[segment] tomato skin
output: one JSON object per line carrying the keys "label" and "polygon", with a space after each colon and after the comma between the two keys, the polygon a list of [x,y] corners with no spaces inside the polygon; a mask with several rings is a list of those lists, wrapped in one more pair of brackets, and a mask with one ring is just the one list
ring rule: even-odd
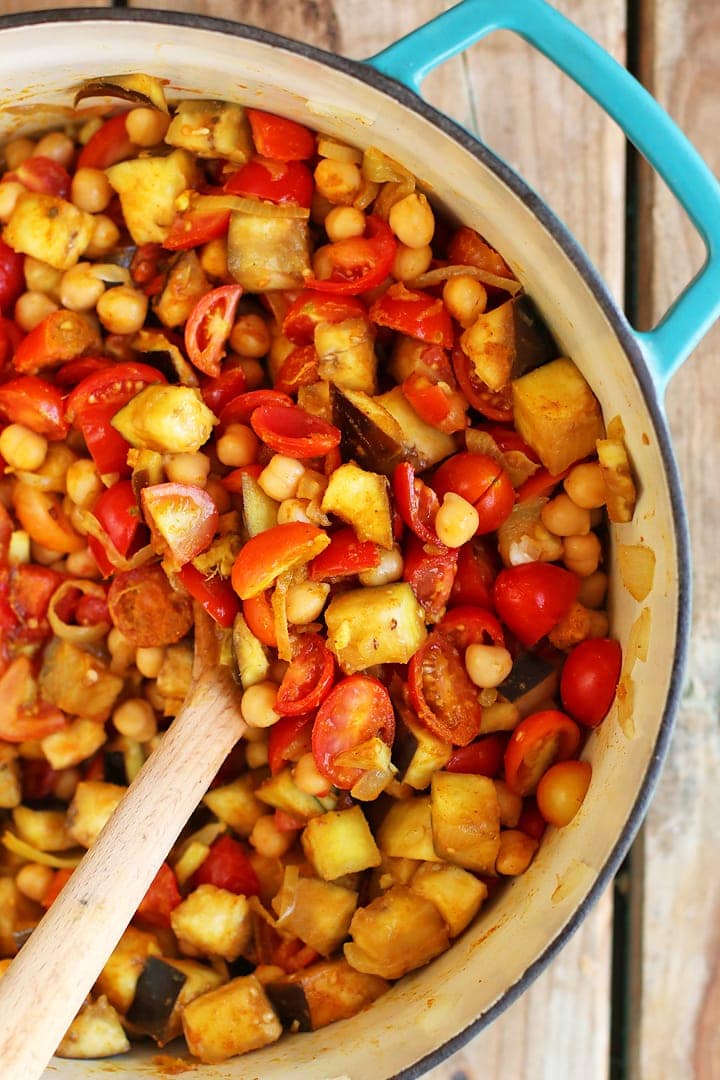
{"label": "tomato skin", "polygon": [[425,342],[447,348],[452,346],[454,338],[452,320],[450,315],[441,299],[423,291],[408,289],[401,281],[389,287],[371,306],[369,314],[371,321]]}
{"label": "tomato skin", "polygon": [[514,275],[505,262],[501,255],[496,251],[474,230],[466,226],[461,226],[456,230],[451,238],[448,248],[448,257],[451,263],[475,266],[497,276],[504,277],[514,280]]}
{"label": "tomato skin", "polygon": [[450,549],[439,549],[431,545],[426,545],[412,533],[405,544],[403,554],[403,580],[409,583],[417,600],[424,609],[426,621],[436,623],[444,616],[454,582],[457,564],[457,551]]}
{"label": "tomato skin", "polygon": [[141,492],[141,504],[145,518],[150,528],[154,549],[174,562],[179,569],[209,547],[217,529],[219,515],[216,505],[210,495],[201,486],[181,483],[162,483],[144,487]]}
{"label": "tomato skin", "polygon": [[286,162],[258,157],[249,161],[230,177],[223,188],[226,193],[259,198],[279,205],[289,204],[310,208],[314,191],[314,182],[312,174],[305,164],[299,161]]}
{"label": "tomato skin", "polygon": [[533,796],[527,796],[523,801],[523,808],[520,817],[518,821],[517,828],[539,842],[542,838],[546,828],[546,822],[538,808],[536,800]]}
{"label": "tomato skin", "polygon": [[151,366],[134,360],[118,364],[108,363],[103,367],[92,372],[82,379],[68,397],[66,405],[66,417],[71,424],[90,406],[112,406],[116,411],[149,384],[167,382],[163,373]]}
{"label": "tomato skin", "polygon": [[301,346],[297,346],[285,359],[275,380],[275,389],[288,394],[296,394],[301,387],[311,385],[320,379],[319,368],[320,360],[314,345],[308,344]]}
{"label": "tomato skin", "polygon": [[[311,735],[313,719],[313,715],[285,715],[270,728],[268,739],[268,763],[273,776],[284,767],[287,762],[296,761],[306,752],[311,752]],[[292,827],[303,827],[296,824]]]}
{"label": "tomato skin", "polygon": [[484,608],[471,605],[462,605],[449,610],[437,627],[438,632],[445,635],[462,654],[470,644],[487,644],[501,647],[505,646],[504,635],[501,624],[492,612]]}
{"label": "tomato skin", "polygon": [[498,391],[493,391],[483,382],[477,378],[470,360],[459,346],[452,351],[452,361],[454,373],[461,390],[472,407],[491,420],[503,423],[511,423],[514,417],[512,398],[512,392],[510,384]]}
{"label": "tomato skin", "polygon": [[50,313],[24,337],[16,349],[13,363],[17,374],[35,374],[44,368],[57,366],[78,356],[96,342],[96,334],[88,322],[78,313],[63,309],[59,309]]}
{"label": "tomato skin", "polygon": [[174,251],[190,249],[226,235],[229,226],[230,216],[230,210],[209,211],[190,211],[177,216],[172,223],[169,231],[162,243],[163,248]]}
{"label": "tomato skin", "polygon": [[180,568],[178,575],[183,585],[191,595],[213,619],[220,626],[230,629],[240,608],[237,596],[227,580],[218,576],[206,577],[189,562]]}
{"label": "tomato skin", "polygon": [[300,459],[310,458],[324,455],[340,445],[341,433],[337,427],[297,406],[264,405],[254,410],[250,418],[250,423],[257,436],[268,446],[278,453]]}
{"label": "tomato skin", "polygon": [[427,423],[443,432],[450,434],[463,430],[468,425],[467,402],[457,391],[433,382],[425,375],[419,372],[415,372],[405,379],[402,385],[403,394],[418,415]]}
{"label": "tomato skin", "polygon": [[250,539],[240,551],[235,561],[232,572],[233,587],[242,600],[252,598],[272,585],[279,574],[310,561],[315,555],[328,546],[329,539],[322,529],[299,521],[274,526]]}
{"label": "tomato skin", "polygon": [[227,367],[215,378],[205,377],[200,380],[200,390],[204,402],[216,416],[219,416],[223,408],[231,401],[245,391],[247,382],[243,368],[239,365],[232,367]]}
{"label": "tomato skin", "polygon": [[281,681],[274,708],[282,716],[304,715],[319,707],[330,691],[334,681],[335,671],[334,657],[318,634],[304,634],[299,650],[294,656]]}
{"label": "tomato skin", "polygon": [[445,550],[434,529],[434,522],[439,506],[439,501],[434,490],[416,477],[414,467],[409,462],[399,462],[393,473],[392,484],[396,507],[405,525],[424,543],[431,545],[439,550]]}
{"label": "tomato skin", "polygon": [[0,315],[10,314],[14,308],[15,302],[25,289],[24,269],[24,256],[12,248],[0,237]]}
{"label": "tomato skin", "polygon": [[256,109],[248,108],[246,112],[251,128],[256,149],[260,155],[280,161],[304,160],[313,156],[315,149],[315,136],[313,132],[295,121]]}
{"label": "tomato skin", "polygon": [[64,439],[68,433],[69,425],[66,419],[62,395],[56,387],[38,376],[29,375],[22,376],[0,385],[0,412],[4,412],[11,422],[19,423],[52,441]]}
{"label": "tomato skin", "polygon": [[203,296],[196,304],[185,325],[184,338],[187,354],[194,366],[211,377],[217,377],[221,370],[221,362],[225,352],[225,345],[232,329],[234,316],[243,288],[238,284],[219,286]]}
{"label": "tomato skin", "polygon": [[581,734],[578,725],[569,717],[558,710],[551,709],[534,713],[522,720],[513,731],[506,748],[504,760],[505,778],[510,788],[517,794],[524,796],[533,794],[542,776],[553,762],[567,760],[575,755],[580,745]]}
{"label": "tomato skin", "polygon": [[[0,378],[9,373],[9,366],[17,348],[24,336],[22,332],[12,320],[4,317],[0,313]],[[2,287],[2,272],[0,268],[0,290]]]}
{"label": "tomato skin", "polygon": [[[140,516],[136,497],[130,480],[121,480],[105,490],[99,495],[92,508],[92,512],[120,554],[127,557],[132,554],[149,541],[149,533]],[[92,536],[88,536],[88,545],[104,577],[111,576],[115,568],[109,559],[100,541]]]}
{"label": "tomato skin", "polygon": [[242,609],[245,620],[249,628],[262,644],[272,648],[277,648],[277,638],[275,628],[274,615],[267,591],[263,591],[254,596],[242,601]]}
{"label": "tomato skin", "polygon": [[380,561],[380,549],[375,543],[368,541],[360,541],[351,525],[339,529],[331,535],[329,545],[310,564],[308,569],[310,581],[319,581],[352,576],[377,567]]}
{"label": "tomato skin", "polygon": [[126,460],[130,445],[112,425],[111,421],[119,407],[109,403],[109,405],[95,405],[86,407],[75,421],[75,426],[81,431],[87,447],[102,477],[117,473],[122,478],[129,476],[132,471]]}
{"label": "tomato skin", "polygon": [[581,642],[573,648],[564,662],[560,682],[560,695],[564,707],[574,719],[588,727],[597,727],[608,713],[614,698],[620,676],[622,663],[622,650],[618,641],[608,638],[591,638]]}
{"label": "tomato skin", "polygon": [[364,773],[360,768],[335,766],[335,759],[340,753],[353,748],[375,736],[382,738],[388,745],[392,745],[395,731],[395,716],[388,691],[377,679],[366,675],[352,675],[340,680],[325,699],[317,713],[312,729],[312,752],[319,771],[341,790],[350,790]]}
{"label": "tomato skin", "polygon": [[478,774],[494,778],[499,775],[503,762],[505,748],[507,740],[504,736],[497,734],[491,734],[457,749],[444,767],[449,772]]}
{"label": "tomato skin", "polygon": [[169,928],[171,924],[170,917],[172,910],[180,904],[182,900],[175,874],[168,863],[164,862],[161,866],[138,908],[136,915],[143,923],[156,928]]}
{"label": "tomato skin", "polygon": [[551,474],[544,466],[526,480],[519,488],[517,492],[517,502],[523,502],[550,495],[556,486],[560,484],[570,471],[570,467],[558,474]]}
{"label": "tomato skin", "polygon": [[556,625],[569,611],[576,599],[579,588],[579,580],[575,574],[554,564],[536,562],[503,569],[495,580],[493,591],[494,603],[499,616],[526,648],[532,647]]}
{"label": "tomato skin", "polygon": [[568,760],[558,762],[550,767],[540,780],[536,794],[537,804],[542,817],[549,823],[559,827],[564,827],[572,821],[583,802],[591,781],[592,771],[590,763],[585,761]]}
{"label": "tomato skin", "polygon": [[113,366],[113,361],[109,357],[83,356],[69,361],[54,371],[54,380],[57,385],[67,389],[74,388],[90,375],[95,374],[100,371]]}
{"label": "tomato skin", "polygon": [[438,738],[457,746],[466,746],[477,737],[480,727],[482,712],[475,687],[467,674],[463,660],[458,650],[448,637],[434,630],[411,659],[408,668],[408,686],[410,703],[422,723]]}
{"label": "tomato skin", "polygon": [[317,290],[303,289],[288,309],[282,324],[282,332],[289,340],[298,345],[313,344],[315,327],[322,322],[336,323],[352,317],[367,317],[367,308],[358,298],[352,296],[338,297],[328,296]]}
{"label": "tomato skin", "polygon": [[441,500],[449,491],[458,494],[474,506],[479,516],[479,524],[475,535],[482,535],[496,530],[509,515],[515,502],[515,493],[509,476],[504,467],[488,455],[464,451],[452,456],[442,463],[436,471],[432,481],[433,488]]}
{"label": "tomato skin", "polygon": [[222,409],[219,415],[219,431],[221,432],[230,424],[239,423],[248,424],[255,409],[265,405],[274,405],[293,406],[294,402],[289,395],[276,390],[264,389],[259,389],[241,393],[228,402]]}
{"label": "tomato skin", "polygon": [[66,200],[70,197],[71,179],[70,174],[59,162],[45,156],[39,155],[28,158],[20,164],[13,174],[5,178],[17,179],[29,191],[42,194],[49,194]]}
{"label": "tomato skin", "polygon": [[131,141],[127,133],[126,122],[127,113],[122,113],[108,119],[88,141],[81,151],[75,167],[76,171],[81,168],[91,168],[104,170],[112,165],[129,157],[135,152],[136,147]]}
{"label": "tomato skin", "polygon": [[261,889],[257,875],[242,845],[230,836],[224,833],[211,846],[209,853],[192,878],[194,888],[201,884],[211,884],[239,895],[252,896],[260,895]]}
{"label": "tomato skin", "polygon": [[391,270],[397,248],[397,242],[389,226],[377,216],[371,215],[366,218],[365,236],[336,241],[322,249],[327,252],[334,269],[329,279],[306,279],[306,285],[315,291],[340,295],[357,295],[370,290],[383,283]]}
{"label": "tomato skin", "polygon": [[500,567],[497,553],[485,539],[477,538],[462,546],[458,551],[457,568],[449,605],[469,604],[488,609],[494,607],[493,594],[493,584]]}
{"label": "tomato skin", "polygon": [[54,593],[63,580],[62,575],[48,567],[31,564],[21,564],[10,571],[8,601],[18,622],[11,634],[14,645],[21,645],[42,640],[51,633],[47,617],[48,606]]}

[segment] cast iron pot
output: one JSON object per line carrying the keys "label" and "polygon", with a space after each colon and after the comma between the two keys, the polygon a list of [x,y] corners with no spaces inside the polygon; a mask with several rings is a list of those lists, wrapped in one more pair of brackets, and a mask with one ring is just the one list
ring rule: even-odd
{"label": "cast iron pot", "polygon": [[[562,946],[611,879],[639,826],[658,776],[681,691],[689,628],[689,543],[679,481],[663,409],[664,385],[720,313],[720,190],[709,171],[665,113],[615,61],[542,0],[466,0],[364,64],[343,59],[257,29],[209,18],[136,10],[74,10],[4,17],[0,24],[0,140],[28,127],[26,106],[44,102],[49,108],[31,115],[34,129],[58,121],[58,107],[67,108],[81,79],[141,70],[168,79],[170,94],[234,100],[288,116],[362,147],[373,144],[411,168],[441,206],[482,234],[502,252],[540,308],[564,353],[575,359],[599,397],[606,418],[621,415],[641,494],[632,523],[612,529],[612,631],[624,644],[645,607],[651,616],[647,660],[637,662],[627,684],[634,696],[631,721],[608,720],[587,743],[594,778],[582,810],[568,828],[550,831],[528,873],[510,882],[447,953],[404,979],[363,1014],[314,1033],[288,1039],[220,1066],[194,1066],[196,1080],[257,1076],[269,1080],[418,1076],[458,1048],[518,996]],[[421,80],[434,66],[496,28],[515,30],[558,64],[612,114],[677,195],[707,243],[708,262],[654,331],[642,335],[632,329],[577,244],[534,192],[481,143],[417,96]],[[655,553],[655,572],[650,593],[639,603],[628,593],[616,568],[620,547],[641,544]],[[55,1061],[49,1078],[105,1078],[107,1063]],[[150,1049],[112,1063],[117,1080],[155,1073]]]}

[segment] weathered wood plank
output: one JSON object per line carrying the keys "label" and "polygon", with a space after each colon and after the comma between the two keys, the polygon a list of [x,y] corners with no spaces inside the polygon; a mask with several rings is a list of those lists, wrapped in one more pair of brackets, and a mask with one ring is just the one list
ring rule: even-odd
{"label": "weathered wood plank", "polygon": [[[693,635],[687,688],[667,766],[651,808],[643,838],[644,877],[635,978],[640,991],[630,1028],[636,1033],[632,1076],[638,1080],[661,1076],[666,1080],[719,1080],[720,1067],[720,861],[717,852],[717,827],[720,816],[718,705],[720,698],[720,615],[716,599],[720,594],[720,564],[717,554],[720,508],[715,461],[720,443],[720,386],[716,372],[720,330],[717,326],[671,383],[667,399],[668,413],[680,467],[691,526],[694,579]],[[720,149],[716,135],[720,118],[720,10],[714,0],[645,0],[641,38],[642,79],[687,133],[717,174],[720,169]],[[653,325],[702,261],[702,246],[676,203],[661,183],[645,173],[642,189],[643,229],[638,270],[640,314],[644,325]]]}

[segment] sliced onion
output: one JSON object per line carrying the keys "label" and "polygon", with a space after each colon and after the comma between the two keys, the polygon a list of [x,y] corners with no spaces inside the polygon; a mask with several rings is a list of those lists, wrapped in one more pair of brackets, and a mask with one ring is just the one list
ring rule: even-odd
{"label": "sliced onion", "polygon": [[87,534],[98,540],[103,547],[106,555],[111,564],[116,570],[123,571],[132,570],[144,565],[157,556],[151,545],[147,545],[138,550],[133,556],[127,558],[120,553],[109,536],[92,513],[80,507],[76,507],[75,512],[81,525]]}
{"label": "sliced onion", "polygon": [[415,179],[410,172],[399,163],[375,147],[369,147],[364,153],[362,163],[362,171],[366,179],[379,183],[405,181],[410,180],[414,187]]}
{"label": "sliced onion", "polygon": [[7,829],[2,835],[2,843],[8,850],[21,857],[33,862],[59,869],[74,869],[80,862],[84,854],[84,851],[74,856],[70,855],[62,857],[42,851],[19,838]]}
{"label": "sliced onion", "polygon": [[168,115],[169,111],[163,88],[163,81],[155,77],[140,72],[86,80],[76,94],[74,101],[75,106],[82,100],[92,97],[109,97],[122,99],[134,104],[154,107]]}
{"label": "sliced onion", "polygon": [[79,626],[64,623],[56,611],[56,607],[65,596],[72,590],[77,590],[84,594],[98,597],[104,600],[106,596],[105,590],[99,583],[84,579],[66,579],[54,592],[49,603],[47,617],[54,634],[59,638],[77,645],[88,644],[99,640],[107,634],[111,627],[110,621],[88,626]]}
{"label": "sliced onion", "polygon": [[108,284],[130,284],[132,279],[130,274],[129,269],[117,263],[108,262],[108,263],[91,264],[89,268],[90,275]]}
{"label": "sliced onion", "polygon": [[502,277],[472,265],[454,264],[435,268],[406,283],[410,288],[428,288],[440,284],[453,277],[460,276],[466,276],[474,278],[484,284],[501,289],[513,295],[517,294],[522,291],[522,284],[515,279]]}
{"label": "sliced onion", "polygon": [[320,157],[342,162],[350,163],[361,164],[363,160],[363,155],[361,151],[356,148],[340,142],[328,136],[320,135],[318,139],[317,152]]}
{"label": "sliced onion", "polygon": [[18,480],[36,489],[47,492],[64,493],[66,489],[66,474],[69,467],[77,458],[70,448],[62,442],[51,442],[48,447],[47,455],[42,465],[35,471],[16,470],[14,474]]}
{"label": "sliced onion", "polygon": [[201,213],[213,213],[225,210],[263,217],[302,219],[308,219],[310,212],[308,208],[295,204],[277,204],[264,200],[238,195],[225,194],[221,195],[199,195],[191,200],[191,211]]}

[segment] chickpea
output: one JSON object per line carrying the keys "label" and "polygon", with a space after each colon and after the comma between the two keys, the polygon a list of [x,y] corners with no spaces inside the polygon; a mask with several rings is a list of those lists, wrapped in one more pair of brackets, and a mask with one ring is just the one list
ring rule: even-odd
{"label": "chickpea", "polygon": [[238,423],[228,425],[223,435],[216,440],[216,451],[218,459],[222,464],[235,468],[253,463],[256,458],[259,446],[259,441],[252,428],[247,425]]}
{"label": "chickpea", "polygon": [[79,458],[69,466],[66,476],[66,491],[72,501],[78,506],[86,509],[90,507],[103,489],[103,485],[95,463],[87,458]]}
{"label": "chickpea", "polygon": [[275,711],[274,707],[277,697],[278,685],[272,681],[266,680],[254,685],[245,690],[241,699],[241,713],[246,722],[250,727],[265,728],[272,726],[280,719],[280,715]]}
{"label": "chickpea", "polygon": [[113,334],[130,334],[138,332],[143,326],[147,315],[148,299],[146,295],[130,286],[121,285],[105,291],[98,301],[96,308],[99,319],[106,330]]}
{"label": "chickpea", "polygon": [[212,499],[220,515],[229,511],[232,506],[232,500],[230,494],[223,485],[220,478],[211,474],[208,479],[205,485],[205,489]]}
{"label": "chickpea", "polygon": [[357,165],[352,162],[337,161],[332,159],[322,159],[317,166],[314,173],[315,182],[318,193],[334,205],[351,205],[360,190],[362,185],[362,175]]}
{"label": "chickpea", "polygon": [[51,158],[67,169],[75,157],[75,148],[73,140],[63,132],[55,131],[44,135],[37,143],[34,150],[34,156],[41,156]]}
{"label": "chickpea", "polygon": [[324,607],[330,591],[330,586],[323,582],[304,581],[296,583],[289,588],[286,595],[286,611],[288,622],[298,625],[305,625],[318,619]]}
{"label": "chickpea", "polygon": [[571,499],[579,506],[589,510],[593,510],[602,507],[606,501],[606,490],[601,468],[598,462],[585,462],[574,466],[564,481],[564,488]]}
{"label": "chickpea", "polygon": [[494,688],[500,685],[509,675],[513,665],[512,657],[509,651],[501,646],[488,645],[480,643],[473,643],[468,646],[465,652],[465,666],[472,683],[481,688]]}
{"label": "chickpea", "polygon": [[100,212],[95,218],[91,240],[84,254],[91,259],[99,258],[107,254],[117,245],[120,235],[119,230],[111,218]]}
{"label": "chickpea", "polygon": [[38,542],[33,540],[30,547],[31,553],[31,561],[44,566],[51,566],[58,561],[58,552],[48,548]]}
{"label": "chickpea", "polygon": [[586,535],[590,530],[590,511],[579,507],[567,494],[561,493],[544,505],[540,515],[542,522],[548,530],[558,536]]}
{"label": "chickpea", "polygon": [[115,674],[123,674],[134,662],[136,650],[134,645],[127,639],[117,627],[113,627],[108,633],[107,642],[107,647],[111,657],[110,670]]}
{"label": "chickpea", "polygon": [[200,262],[203,269],[208,276],[217,279],[226,279],[229,273],[227,260],[228,254],[227,241],[223,236],[207,242],[200,250]]}
{"label": "chickpea", "polygon": [[29,291],[48,294],[52,299],[57,299],[57,294],[62,276],[62,272],[42,261],[29,256],[25,256],[23,268],[26,286]]}
{"label": "chickpea", "polygon": [[33,472],[41,467],[45,460],[48,449],[48,443],[45,437],[18,423],[14,423],[7,426],[0,434],[0,453],[10,467],[17,470]]}
{"label": "chickpea", "polygon": [[496,861],[496,869],[498,873],[507,876],[517,876],[525,872],[532,860],[539,843],[536,840],[520,830],[512,829],[503,829],[500,833],[500,846]]}
{"label": "chickpea", "polygon": [[58,303],[42,292],[28,291],[22,294],[16,302],[14,312],[15,320],[20,328],[27,333],[31,331],[50,314],[59,308]]}
{"label": "chickpea", "polygon": [[457,320],[463,328],[469,328],[486,309],[487,305],[487,292],[483,284],[469,275],[463,274],[449,278],[443,288],[443,299],[451,316]]}
{"label": "chickpea", "polygon": [[309,751],[301,757],[293,769],[293,778],[297,787],[307,794],[323,796],[328,793],[331,785],[329,780],[318,770],[313,754]]}
{"label": "chickpea", "polygon": [[413,192],[398,201],[391,207],[388,220],[391,229],[400,242],[408,247],[415,248],[422,248],[430,244],[434,235],[435,223],[434,215],[426,196],[421,193]]}
{"label": "chickpea", "polygon": [[0,184],[0,223],[5,224],[9,221],[20,195],[24,194],[26,190],[24,186],[18,182],[14,181],[5,181]]}
{"label": "chickpea", "polygon": [[277,524],[285,524],[294,522],[311,523],[311,519],[308,515],[309,500],[303,500],[295,498],[283,500],[278,508],[277,519]]}
{"label": "chickpea", "polygon": [[71,187],[71,200],[79,209],[91,213],[100,213],[106,209],[112,198],[113,190],[107,177],[101,169],[82,167],[77,170],[73,177]]}
{"label": "chickpea", "polygon": [[67,571],[71,576],[85,578],[96,579],[100,577],[100,573],[95,558],[87,547],[77,552],[73,552],[68,555],[65,561]]}
{"label": "chickpea", "polygon": [[606,611],[589,610],[589,628],[588,637],[593,638],[603,638],[608,636],[609,630],[609,617]]}
{"label": "chickpea", "polygon": [[581,603],[586,607],[593,609],[601,607],[605,599],[608,583],[608,579],[607,574],[600,570],[596,570],[595,572],[582,579],[577,599]]}
{"label": "chickpea", "polygon": [[448,547],[458,548],[473,537],[479,525],[479,515],[474,506],[462,497],[453,492],[448,492],[445,496],[436,516],[435,527],[439,540]]}
{"label": "chickpea", "polygon": [[[268,763],[268,746],[267,741],[261,739],[255,741],[247,742],[245,753],[246,764],[249,769],[260,768]],[[252,729],[263,735],[263,729]]]}
{"label": "chickpea", "polygon": [[137,669],[143,677],[150,679],[155,679],[159,674],[165,660],[165,648],[161,646],[150,646],[146,647],[138,647],[136,651],[135,662]]}
{"label": "chickpea", "polygon": [[141,742],[145,742],[152,738],[157,732],[157,723],[154,711],[150,703],[143,698],[130,698],[121,703],[114,711],[112,717],[113,723],[118,732],[128,738]]}
{"label": "chickpea", "polygon": [[597,570],[602,554],[602,547],[599,539],[595,533],[591,532],[585,535],[574,535],[565,537],[563,545],[563,559],[567,568],[582,577],[588,577]]}
{"label": "chickpea", "polygon": [[59,771],[55,779],[52,790],[53,795],[58,799],[69,804],[74,795],[78,784],[82,778],[80,770],[74,767],[68,767]]}
{"label": "chickpea", "polygon": [[195,485],[201,487],[205,486],[210,471],[211,463],[209,457],[200,451],[166,455],[164,464],[167,480],[176,483]]}
{"label": "chickpea", "polygon": [[13,171],[19,167],[23,162],[36,154],[35,142],[29,138],[25,138],[21,137],[10,141],[4,146],[4,155],[7,171]]}
{"label": "chickpea", "polygon": [[305,472],[305,468],[301,461],[281,454],[275,454],[260,474],[258,478],[258,483],[264,492],[271,498],[279,502],[295,497],[300,480]]}
{"label": "chickpea", "polygon": [[420,247],[410,247],[399,243],[391,271],[394,278],[399,281],[407,281],[418,277],[429,269],[432,259],[432,248],[428,245]]}
{"label": "chickpea", "polygon": [[53,868],[36,863],[27,863],[21,867],[16,876],[15,881],[16,886],[23,895],[36,902],[40,902],[46,893],[54,877]]}
{"label": "chickpea", "polygon": [[265,381],[265,372],[263,367],[256,358],[242,357],[239,360],[239,365],[245,374],[247,390],[257,389],[263,385]]}
{"label": "chickpea", "polygon": [[382,551],[378,565],[368,570],[362,571],[359,575],[359,580],[361,584],[369,587],[387,584],[401,580],[404,567],[402,553],[398,545],[394,545],[392,549]]}
{"label": "chickpea", "polygon": [[352,206],[335,206],[328,213],[324,221],[325,230],[330,241],[335,242],[364,235],[366,225],[366,218],[362,211]]}
{"label": "chickpea", "polygon": [[249,313],[238,317],[232,329],[229,340],[231,348],[242,356],[258,359],[267,355],[271,346],[271,335],[267,323],[260,315]]}
{"label": "chickpea", "polygon": [[106,290],[105,284],[93,271],[93,265],[88,262],[79,262],[62,274],[60,284],[60,300],[64,308],[77,312],[88,312],[93,310]]}
{"label": "chickpea", "polygon": [[161,142],[165,135],[170,123],[169,116],[157,109],[146,107],[138,107],[129,111],[126,117],[126,128],[128,136],[132,142],[141,147],[152,147]]}
{"label": "chickpea", "polygon": [[282,831],[277,829],[274,819],[274,815],[269,814],[261,817],[255,822],[249,837],[249,842],[259,854],[269,858],[280,858],[285,855],[294,842],[295,834],[292,830]]}

